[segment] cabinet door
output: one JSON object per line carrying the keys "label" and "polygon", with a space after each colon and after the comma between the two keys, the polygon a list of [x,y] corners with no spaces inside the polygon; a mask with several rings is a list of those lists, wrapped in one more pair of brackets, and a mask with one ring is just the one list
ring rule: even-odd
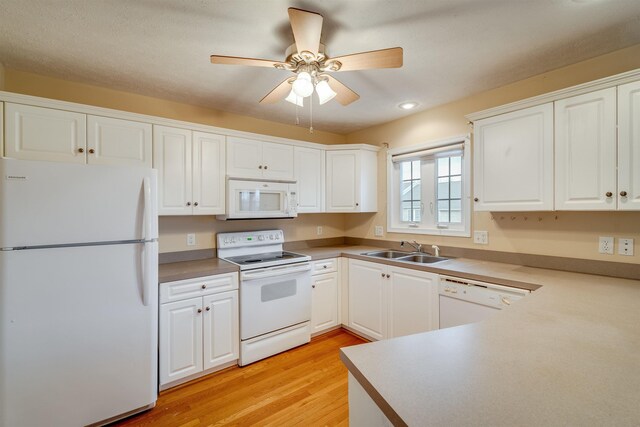
{"label": "cabinet door", "polygon": [[358,211],[359,205],[357,198],[357,178],[359,174],[358,150],[342,150],[338,151],[326,151],[327,173],[327,199],[326,212],[354,212]]}
{"label": "cabinet door", "polygon": [[239,322],[238,291],[230,291],[203,297],[204,317],[203,345],[204,349],[204,369],[206,370],[223,364],[238,359],[239,355]]}
{"label": "cabinet door", "polygon": [[388,282],[383,265],[374,263],[356,260],[350,260],[349,265],[348,297],[349,305],[349,326],[356,331],[360,332],[373,339],[381,340],[387,337],[387,327],[386,290]]}
{"label": "cabinet door", "polygon": [[165,384],[197,373],[203,370],[202,319],[202,297],[160,305],[159,354],[160,384]]}
{"label": "cabinet door", "polygon": [[556,181],[555,210],[611,210],[616,209],[616,133],[616,87],[573,97],[555,102],[555,159]]}
{"label": "cabinet door", "polygon": [[154,166],[158,171],[158,215],[190,215],[192,211],[192,132],[187,130],[154,125],[153,149]]}
{"label": "cabinet door", "polygon": [[225,137],[221,135],[212,134],[200,132],[193,132],[193,187],[192,191],[193,197],[193,213],[197,215],[206,215],[223,214],[225,209]]}
{"label": "cabinet door", "polygon": [[338,272],[312,276],[312,314],[311,319],[312,333],[316,333],[338,325]]}
{"label": "cabinet door", "polygon": [[239,178],[262,178],[263,165],[262,160],[262,141],[233,137],[228,137],[227,142],[227,173],[230,177]]}
{"label": "cabinet door", "polygon": [[2,157],[6,156],[5,152],[4,143],[4,133],[5,135],[4,128],[4,103],[0,101],[0,157]]}
{"label": "cabinet door", "polygon": [[6,130],[5,157],[29,160],[53,161],[75,163],[86,163],[86,115],[72,112],[10,103],[6,103],[5,122]]}
{"label": "cabinet door", "polygon": [[640,210],[640,82],[634,82],[618,87],[618,196],[618,210]]}
{"label": "cabinet door", "polygon": [[89,164],[122,165],[152,168],[152,124],[88,115],[87,120],[88,133],[87,140],[87,159]]}
{"label": "cabinet door", "polygon": [[439,277],[435,274],[402,268],[390,267],[390,273],[391,277],[389,295],[389,337],[398,337],[438,329],[439,318],[438,303],[438,289]]}
{"label": "cabinet door", "polygon": [[476,201],[474,207],[475,211],[520,211],[553,210],[553,103],[538,106],[477,121],[474,125],[474,188]]}
{"label": "cabinet door", "polygon": [[294,147],[294,158],[295,180],[297,181],[298,193],[297,197],[298,203],[298,212],[302,213],[323,212],[324,208],[325,157],[325,150],[302,147]]}
{"label": "cabinet door", "polygon": [[294,180],[294,146],[282,144],[264,142],[262,144],[262,153],[263,177],[267,179],[284,180]]}

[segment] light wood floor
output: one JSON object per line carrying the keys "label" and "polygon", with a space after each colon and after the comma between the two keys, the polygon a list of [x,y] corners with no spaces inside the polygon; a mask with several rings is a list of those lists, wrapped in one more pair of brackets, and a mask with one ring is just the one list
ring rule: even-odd
{"label": "light wood floor", "polygon": [[234,425],[241,426],[256,425],[273,426],[302,425],[307,426],[348,425],[348,407],[347,370],[339,358],[339,348],[364,343],[365,341],[343,330],[336,330],[312,339],[311,343],[242,368],[235,366],[179,387],[162,392],[154,409],[115,424],[119,426],[213,426]]}

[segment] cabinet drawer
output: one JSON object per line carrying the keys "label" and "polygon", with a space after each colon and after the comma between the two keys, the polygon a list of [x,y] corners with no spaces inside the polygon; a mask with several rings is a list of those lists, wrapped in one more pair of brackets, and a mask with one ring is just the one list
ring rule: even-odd
{"label": "cabinet drawer", "polygon": [[337,271],[337,265],[338,261],[336,257],[332,259],[329,259],[316,261],[312,263],[312,275],[328,273]]}
{"label": "cabinet drawer", "polygon": [[195,297],[201,296],[238,289],[238,273],[223,274],[198,278],[164,283],[160,285],[160,303],[164,303],[182,300]]}

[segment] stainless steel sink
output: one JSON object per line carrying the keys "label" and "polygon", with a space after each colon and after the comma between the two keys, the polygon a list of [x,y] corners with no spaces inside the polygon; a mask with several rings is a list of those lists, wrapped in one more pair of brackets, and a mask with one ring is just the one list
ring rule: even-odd
{"label": "stainless steel sink", "polygon": [[363,255],[381,258],[394,259],[396,259],[410,255],[411,254],[407,252],[388,250],[384,250],[386,251],[379,251],[364,253]]}
{"label": "stainless steel sink", "polygon": [[397,258],[398,261],[404,261],[417,263],[428,264],[443,261],[449,259],[442,257],[436,257],[431,255],[425,254],[414,254],[408,256]]}

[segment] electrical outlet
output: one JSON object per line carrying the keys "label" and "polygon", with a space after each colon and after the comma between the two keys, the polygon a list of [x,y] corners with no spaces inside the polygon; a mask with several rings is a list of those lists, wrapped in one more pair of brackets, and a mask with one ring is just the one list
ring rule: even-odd
{"label": "electrical outlet", "polygon": [[188,234],[187,235],[187,246],[195,246],[196,244],[196,235],[192,233]]}
{"label": "electrical outlet", "polygon": [[478,244],[487,245],[488,243],[488,231],[475,231],[474,234],[474,243]]}
{"label": "electrical outlet", "polygon": [[632,238],[622,238],[618,239],[618,254],[622,255],[633,256],[634,254],[634,239]]}
{"label": "electrical outlet", "polygon": [[383,227],[381,226],[375,226],[374,228],[374,232],[375,236],[382,237],[384,234]]}
{"label": "electrical outlet", "polygon": [[323,227],[321,226],[317,226],[317,235],[319,236],[323,234]]}
{"label": "electrical outlet", "polygon": [[614,238],[612,237],[605,237],[601,236],[600,238],[599,236],[599,253],[604,254],[613,254],[614,252]]}

